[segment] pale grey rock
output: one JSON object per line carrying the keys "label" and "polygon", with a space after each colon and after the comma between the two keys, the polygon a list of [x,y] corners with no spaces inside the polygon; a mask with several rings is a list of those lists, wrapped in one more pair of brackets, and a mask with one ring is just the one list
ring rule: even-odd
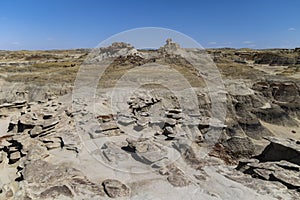
{"label": "pale grey rock", "polygon": [[99,198],[105,195],[103,188],[100,184],[93,183],[83,176],[81,172],[73,168],[68,167],[61,165],[54,165],[41,160],[37,160],[34,162],[27,162],[23,171],[24,179],[24,188],[28,195],[32,198],[59,198],[59,197],[63,198],[70,197],[75,199],[84,198],[92,198],[96,197]]}
{"label": "pale grey rock", "polygon": [[167,177],[168,182],[175,187],[182,187],[186,186],[190,184],[190,182],[187,178],[182,175],[171,175]]}
{"label": "pale grey rock", "polygon": [[294,189],[300,191],[300,179],[299,175],[300,167],[299,165],[295,165],[291,163],[284,161],[276,162],[272,161],[274,162],[258,162],[254,163],[252,162],[244,163],[240,163],[237,169],[243,172],[243,173],[250,174],[252,177],[261,179],[267,181],[276,181],[280,183],[289,189]]}
{"label": "pale grey rock", "polygon": [[16,151],[17,152],[13,152],[9,154],[9,158],[11,162],[15,162],[15,161],[20,159],[21,157],[20,152]]}
{"label": "pale grey rock", "polygon": [[139,161],[150,165],[163,159],[167,156],[167,151],[161,146],[156,143],[151,139],[141,139],[136,141],[127,138],[128,146],[130,148],[134,150],[136,159]]}
{"label": "pale grey rock", "polygon": [[165,122],[166,124],[171,126],[175,126],[177,122],[175,119],[167,118],[166,117]]}
{"label": "pale grey rock", "polygon": [[45,147],[49,150],[60,148],[63,148],[63,141],[62,139],[57,137],[52,137],[54,138],[43,138],[42,141],[43,142]]}
{"label": "pale grey rock", "polygon": [[108,163],[112,163],[116,164],[120,162],[125,161],[129,159],[129,155],[120,148],[122,147],[112,142],[106,142],[101,148],[100,150],[104,158]]}
{"label": "pale grey rock", "polygon": [[119,120],[117,122],[122,125],[127,126],[132,124],[136,121],[129,116],[119,116],[117,120]]}
{"label": "pale grey rock", "polygon": [[38,126],[34,126],[34,127],[29,133],[31,137],[35,137],[42,133],[43,129],[41,126],[37,125]]}
{"label": "pale grey rock", "polygon": [[117,180],[109,179],[105,180],[104,180],[102,184],[103,184],[105,193],[110,197],[112,198],[123,197],[128,197],[130,195],[130,191],[129,187]]}
{"label": "pale grey rock", "polygon": [[136,123],[137,123],[138,126],[144,127],[148,125],[149,123],[148,119],[144,117],[142,117],[138,119]]}

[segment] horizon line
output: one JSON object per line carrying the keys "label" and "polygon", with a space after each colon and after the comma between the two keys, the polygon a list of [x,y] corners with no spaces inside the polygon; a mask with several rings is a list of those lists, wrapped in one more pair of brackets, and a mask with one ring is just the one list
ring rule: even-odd
{"label": "horizon line", "polygon": [[[300,49],[300,47],[289,48],[287,47],[278,47],[262,48],[258,48],[240,47],[235,47],[226,46],[222,47],[210,47],[204,48],[203,46],[203,50],[216,49],[229,49],[240,50],[244,49],[253,50],[293,50]],[[13,52],[20,51],[57,51],[76,50],[90,50],[99,48],[100,47],[95,47],[91,48],[87,47],[79,47],[77,48],[58,48],[40,49],[22,49],[16,50],[4,49],[0,49],[0,51],[9,51]],[[159,48],[135,48],[138,50],[156,50]],[[186,47],[188,48],[183,47],[183,49],[200,49],[198,48],[192,48]]]}

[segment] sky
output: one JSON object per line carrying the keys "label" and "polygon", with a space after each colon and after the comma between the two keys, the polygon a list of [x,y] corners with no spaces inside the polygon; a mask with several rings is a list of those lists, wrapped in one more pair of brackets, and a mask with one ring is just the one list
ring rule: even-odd
{"label": "sky", "polygon": [[300,0],[175,0],[50,0],[0,0],[0,50],[31,50],[85,48],[92,48],[113,35],[130,29],[146,27],[160,27],[178,31],[192,38],[206,48],[232,47],[237,48],[291,48],[300,47]]}

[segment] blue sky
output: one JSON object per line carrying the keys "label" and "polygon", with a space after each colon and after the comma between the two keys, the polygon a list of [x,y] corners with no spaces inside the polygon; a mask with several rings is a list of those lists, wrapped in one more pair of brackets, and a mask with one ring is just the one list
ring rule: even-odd
{"label": "blue sky", "polygon": [[98,43],[115,34],[129,29],[141,27],[162,27],[172,29],[183,33],[195,39],[204,47],[232,47],[239,48],[243,47],[256,48],[292,48],[300,46],[300,0],[294,0],[197,0],[179,0],[98,0],[0,0],[0,49],[16,50],[21,49],[53,49],[86,48],[95,47]]}

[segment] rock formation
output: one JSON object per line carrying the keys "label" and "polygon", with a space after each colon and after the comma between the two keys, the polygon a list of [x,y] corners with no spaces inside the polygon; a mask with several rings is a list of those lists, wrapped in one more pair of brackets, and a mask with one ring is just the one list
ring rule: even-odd
{"label": "rock formation", "polygon": [[[199,199],[300,199],[300,138],[299,119],[300,115],[299,82],[299,49],[289,50],[211,49],[207,50],[222,76],[226,92],[219,88],[205,88],[215,77],[208,68],[197,71],[183,55],[173,54],[179,50],[187,55],[194,53],[203,56],[204,50],[183,49],[169,38],[165,45],[157,50],[138,50],[126,43],[114,43],[110,46],[92,50],[82,49],[63,51],[28,51],[12,52],[0,51],[0,199]],[[72,91],[79,67],[92,66],[105,59],[111,62],[99,81],[99,86],[90,102],[86,102],[85,90],[81,95],[82,99],[76,99]],[[158,75],[172,86],[172,90],[158,84],[148,83],[133,91],[128,87],[137,84],[145,75],[151,80]],[[177,71],[189,82],[189,88],[183,88],[184,83],[175,78],[169,78],[170,69]],[[115,96],[114,92],[123,90],[131,94],[127,96]],[[223,112],[222,107],[226,109],[226,118],[222,119],[218,113]],[[224,94],[225,99],[213,99],[220,93]],[[132,69],[137,69],[133,75],[125,74]],[[127,84],[117,84],[120,79],[125,79]],[[90,74],[96,73],[97,67]],[[190,95],[192,90],[195,96]]]}

